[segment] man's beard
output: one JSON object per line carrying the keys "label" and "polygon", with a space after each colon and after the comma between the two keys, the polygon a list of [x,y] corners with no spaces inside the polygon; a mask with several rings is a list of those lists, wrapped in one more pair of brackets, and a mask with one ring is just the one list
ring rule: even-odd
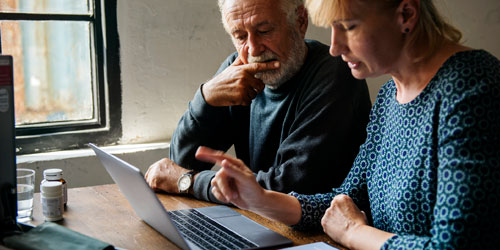
{"label": "man's beard", "polygon": [[[292,31],[292,45],[287,58],[280,60],[281,67],[278,69],[268,71],[260,72],[255,75],[256,78],[261,79],[266,86],[272,89],[276,89],[284,83],[289,80],[299,71],[303,64],[306,51],[306,46],[304,40],[302,39],[297,31]],[[267,49],[264,53],[256,57],[248,55],[248,63],[262,62],[266,62],[276,60],[278,60],[278,56],[272,52]]]}

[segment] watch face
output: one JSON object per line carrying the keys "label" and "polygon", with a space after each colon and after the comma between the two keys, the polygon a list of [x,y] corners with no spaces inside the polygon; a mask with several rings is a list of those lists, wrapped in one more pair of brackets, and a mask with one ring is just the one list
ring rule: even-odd
{"label": "watch face", "polygon": [[184,177],[183,175],[179,181],[179,190],[183,191],[188,190],[191,184],[191,180],[190,176],[186,176],[186,174]]}

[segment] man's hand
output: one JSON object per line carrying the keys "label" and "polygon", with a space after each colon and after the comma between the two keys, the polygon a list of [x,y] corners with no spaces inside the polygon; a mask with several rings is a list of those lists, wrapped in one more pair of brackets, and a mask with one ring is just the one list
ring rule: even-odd
{"label": "man's hand", "polygon": [[170,193],[179,193],[178,188],[177,182],[180,176],[189,171],[181,167],[168,158],[164,158],[151,165],[147,171],[145,175],[145,179],[151,188],[156,191],[164,191]]}
{"label": "man's hand", "polygon": [[255,74],[261,72],[277,69],[281,66],[278,61],[274,61],[263,63],[256,63],[244,64],[239,56],[233,63],[222,72],[206,83],[202,87],[202,93],[207,103],[212,106],[223,106],[246,105],[250,105],[252,99],[254,99],[265,87],[264,83],[259,79],[255,78]]}
{"label": "man's hand", "polygon": [[341,193],[340,195],[335,196],[331,203],[331,207],[326,210],[321,222],[324,232],[328,235],[335,241],[349,247],[352,236],[356,236],[356,230],[363,226],[368,224],[368,222],[365,213],[358,208],[350,197]]}

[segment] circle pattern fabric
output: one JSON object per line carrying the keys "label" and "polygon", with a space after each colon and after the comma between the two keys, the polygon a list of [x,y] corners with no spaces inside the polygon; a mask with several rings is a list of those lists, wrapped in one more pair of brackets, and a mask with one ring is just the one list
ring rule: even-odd
{"label": "circle pattern fabric", "polygon": [[384,244],[383,249],[455,249],[459,248],[474,249],[496,249],[499,245],[500,220],[498,215],[500,203],[500,62],[490,54],[482,50],[458,52],[447,60],[419,96],[407,104],[399,104],[396,99],[396,87],[392,80],[386,83],[380,90],[370,115],[370,122],[367,128],[368,136],[357,157],[350,172],[340,188],[335,188],[331,193],[311,195],[290,194],[299,199],[302,207],[302,218],[300,224],[293,226],[298,229],[318,228],[323,215],[337,193],[349,195],[360,209],[370,215],[372,225],[379,229],[396,234]]}

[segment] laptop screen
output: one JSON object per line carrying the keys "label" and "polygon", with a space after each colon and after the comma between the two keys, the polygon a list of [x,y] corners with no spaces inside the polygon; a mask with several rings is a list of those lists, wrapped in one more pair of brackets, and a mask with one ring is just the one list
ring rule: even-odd
{"label": "laptop screen", "polygon": [[13,77],[12,56],[0,55],[0,142],[0,232],[8,231],[14,229],[16,222],[17,211],[16,188],[16,167],[15,144],[14,96],[13,93]]}

